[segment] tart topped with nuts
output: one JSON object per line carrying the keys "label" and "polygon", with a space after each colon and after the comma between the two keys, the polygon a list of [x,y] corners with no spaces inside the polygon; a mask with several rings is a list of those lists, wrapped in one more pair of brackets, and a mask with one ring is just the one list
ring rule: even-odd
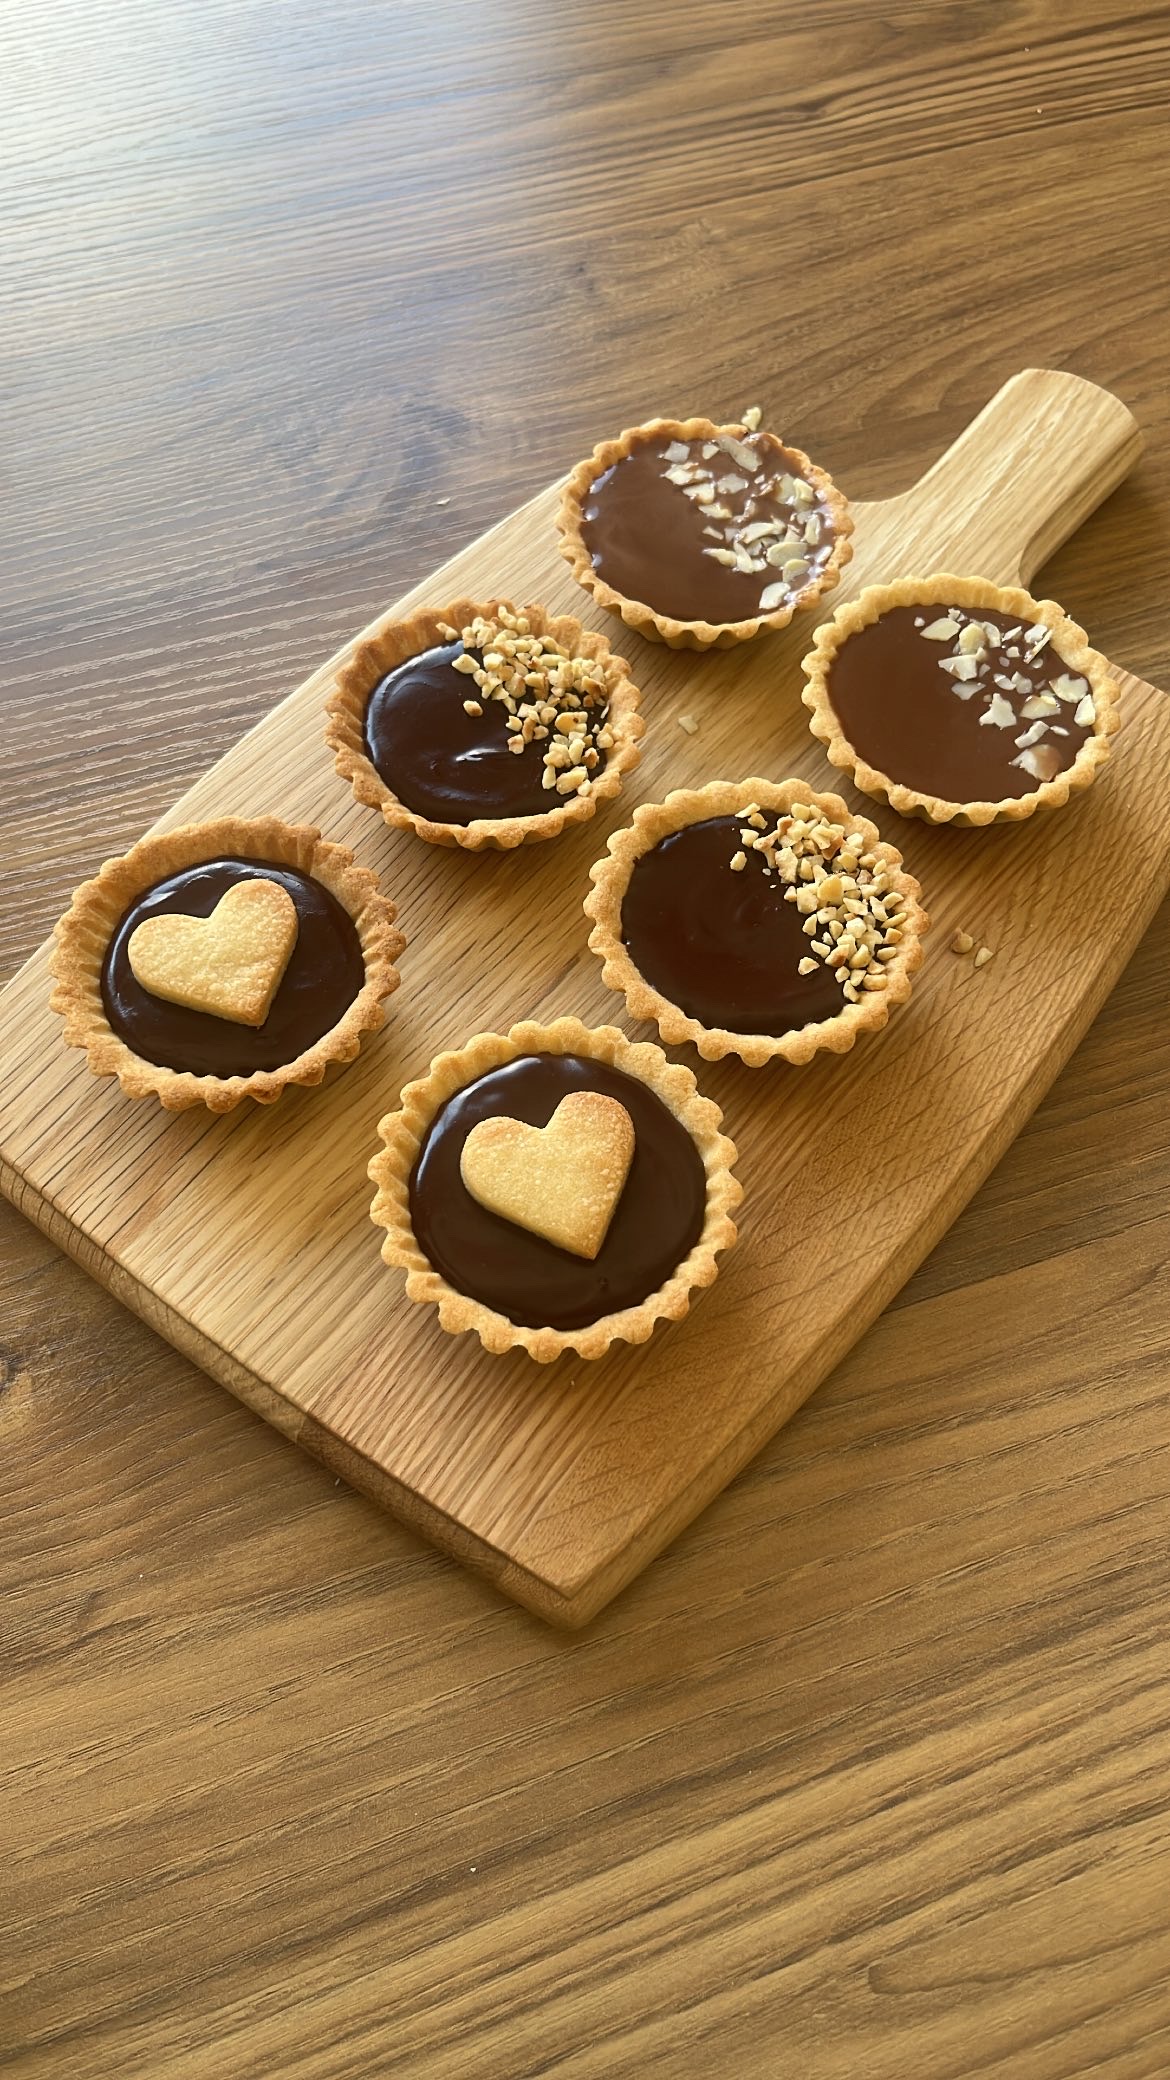
{"label": "tart topped with nuts", "polygon": [[407,1271],[407,1298],[438,1307],[440,1326],[452,1334],[473,1329],[489,1352],[519,1347],[543,1363],[571,1350],[586,1358],[601,1357],[614,1341],[643,1342],[660,1320],[685,1316],[693,1292],[714,1282],[717,1254],[737,1239],[730,1215],[741,1194],[731,1169],[736,1149],[719,1131],[720,1109],[698,1094],[691,1071],[670,1064],[657,1046],[633,1044],[614,1028],[591,1029],[565,1018],[546,1028],[529,1022],[504,1035],[479,1034],[461,1051],[438,1056],[426,1077],[403,1088],[400,1109],[380,1121],[383,1149],[369,1165],[377,1190],[371,1218],[387,1230],[382,1257]]}
{"label": "tart topped with nuts", "polygon": [[53,1007],[64,1015],[66,1044],[84,1048],[94,1074],[115,1074],[129,1096],[156,1096],[166,1109],[232,1110],[244,1098],[270,1104],[287,1084],[318,1084],[330,1063],[352,1060],[364,1035],[383,1024],[385,999],[399,984],[394,962],[405,941],[371,871],[356,866],[348,849],[322,840],[318,831],[268,818],[253,822],[227,818],[146,838],[77,891],[55,934]]}
{"label": "tart topped with nuts", "polygon": [[638,696],[624,661],[573,617],[551,617],[537,605],[518,610],[509,603],[458,601],[440,612],[423,611],[406,620],[387,622],[363,643],[341,674],[328,704],[327,740],[359,800],[380,809],[387,822],[443,845],[511,847],[556,836],[568,822],[586,821],[601,801],[620,791],[622,775],[638,761]]}
{"label": "tart topped with nuts", "polygon": [[761,429],[755,407],[742,424],[724,428],[705,420],[656,420],[602,444],[568,479],[559,516],[563,552],[580,584],[641,633],[676,647],[722,647],[783,625],[834,586],[851,552],[852,523],[843,496],[805,454]]}
{"label": "tart topped with nuts", "polygon": [[603,959],[605,982],[625,995],[631,1017],[654,1019],[665,1042],[691,1041],[707,1060],[734,1054],[755,1067],[777,1057],[803,1064],[819,1051],[845,1052],[861,1033],[884,1027],[892,1007],[908,998],[928,920],[920,904],[918,884],[904,871],[900,855],[836,796],[814,794],[803,782],[752,780],[672,793],[663,804],[642,805],[631,826],[610,837],[610,855],[590,871],[596,887],[584,906],[594,925],[588,944]]}
{"label": "tart topped with nuts", "polygon": [[852,771],[857,786],[905,814],[971,824],[1026,817],[1041,807],[1058,806],[1091,781],[1109,753],[1109,738],[1118,726],[1116,690],[1104,660],[1088,646],[1084,633],[1055,603],[978,579],[942,576],[867,589],[819,630],[806,664],[805,705],[833,763]]}

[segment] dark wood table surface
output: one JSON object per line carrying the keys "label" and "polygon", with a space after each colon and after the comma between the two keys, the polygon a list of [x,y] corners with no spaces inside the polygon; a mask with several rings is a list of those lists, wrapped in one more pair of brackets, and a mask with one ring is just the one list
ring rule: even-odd
{"label": "dark wood table surface", "polygon": [[[1168,908],[1031,1126],[895,1305],[753,1467],[581,1637],[558,1637],[434,1554],[235,1404],[0,1205],[0,2070],[20,2076],[369,2076],[784,2076],[784,2080],[1128,2080],[1170,2073],[1170,1077]],[[905,486],[1015,368],[1063,366],[1117,390],[1147,430],[1147,457],[1041,577],[1114,660],[1168,685],[1170,16],[1116,0],[782,4],[339,0],[111,0],[59,8],[10,0],[0,19],[3,896],[0,965],[6,976],[48,931],[72,890],[357,625],[608,433],[657,410],[733,415],[752,400],[862,498]]]}

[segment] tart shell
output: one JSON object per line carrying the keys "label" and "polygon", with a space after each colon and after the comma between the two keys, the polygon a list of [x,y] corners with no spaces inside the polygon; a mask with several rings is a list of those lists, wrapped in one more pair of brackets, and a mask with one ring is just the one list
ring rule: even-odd
{"label": "tart shell", "polygon": [[[609,854],[590,869],[594,887],[583,908],[594,924],[587,943],[603,962],[603,979],[608,987],[623,994],[631,1018],[656,1022],[662,1040],[671,1045],[690,1042],[707,1061],[738,1055],[751,1068],[779,1059],[802,1066],[821,1052],[845,1054],[862,1035],[883,1029],[893,1008],[907,1000],[923,958],[922,937],[930,925],[917,881],[904,870],[900,853],[883,841],[873,823],[853,813],[839,796],[815,792],[801,780],[769,781],[756,777],[738,783],[714,782],[700,789],[673,791],[664,802],[642,804],[630,824],[609,838]],[[636,968],[622,937],[622,905],[636,862],[668,835],[693,823],[740,812],[754,802],[763,811],[787,812],[795,802],[809,803],[830,821],[861,831],[867,845],[887,867],[906,904],[904,935],[895,959],[886,964],[887,988],[867,993],[830,1018],[778,1035],[750,1034],[705,1026],[657,990]]]}
{"label": "tart shell", "polygon": [[[381,1253],[385,1262],[405,1270],[408,1300],[437,1307],[441,1327],[451,1335],[473,1330],[486,1350],[496,1355],[518,1347],[539,1363],[549,1363],[571,1350],[584,1359],[601,1358],[615,1341],[639,1344],[649,1339],[659,1321],[683,1319],[695,1292],[712,1284],[718,1273],[717,1255],[735,1242],[738,1230],[730,1216],[743,1194],[731,1168],[737,1153],[734,1143],[719,1131],[723,1114],[716,1104],[700,1095],[690,1070],[670,1063],[653,1043],[633,1043],[614,1027],[590,1029],[574,1018],[563,1018],[548,1026],[524,1021],[504,1035],[480,1033],[459,1050],[438,1055],[426,1076],[403,1087],[399,1110],[386,1115],[377,1126],[384,1147],[369,1163],[369,1176],[377,1187],[370,1218],[386,1231]],[[638,1304],[572,1331],[522,1326],[451,1286],[426,1258],[414,1234],[409,1203],[410,1178],[428,1128],[447,1101],[474,1080],[509,1061],[530,1053],[585,1055],[611,1065],[649,1086],[692,1136],[706,1171],[706,1213],[698,1241],[666,1283]]]}
{"label": "tart shell", "polygon": [[[489,847],[508,849],[555,838],[568,826],[588,822],[599,804],[613,799],[620,793],[623,776],[639,762],[638,742],[644,730],[637,691],[625,660],[613,652],[603,635],[584,628],[574,616],[555,616],[536,603],[517,609],[509,600],[458,600],[439,609],[423,609],[406,618],[387,617],[363,640],[349,662],[340,671],[326,705],[326,741],[333,753],[336,772],[349,781],[356,800],[380,811],[388,826],[413,832],[428,843],[476,851]],[[397,796],[370,759],[365,740],[365,717],[370,695],[383,677],[401,664],[446,640],[439,631],[442,624],[461,630],[478,615],[491,616],[502,610],[527,617],[533,633],[550,636],[572,654],[585,656],[602,664],[610,687],[609,722],[615,741],[587,796],[574,795],[542,813],[520,817],[478,818],[466,825],[434,821],[412,811]]]}
{"label": "tart shell", "polygon": [[[202,1105],[214,1113],[229,1112],[245,1099],[272,1104],[288,1085],[318,1085],[332,1062],[348,1062],[358,1054],[363,1034],[377,1030],[385,1020],[384,1001],[400,983],[394,962],[407,942],[395,923],[395,905],[380,893],[375,874],[356,864],[349,849],[322,839],[319,830],[270,818],[247,821],[231,817],[146,836],[126,854],[107,861],[95,878],[81,885],[56,929],[50,966],[56,982],[49,1003],[65,1020],[64,1044],[84,1049],[93,1075],[115,1075],[124,1091],[133,1098],[156,1098],[166,1110],[179,1111]],[[259,860],[294,869],[324,885],[348,913],[357,931],[365,966],[365,983],[336,1025],[290,1063],[275,1070],[223,1078],[170,1069],[139,1056],[109,1025],[102,996],[102,970],[109,942],[130,905],[158,883],[184,870],[224,856]]]}
{"label": "tart shell", "polygon": [[[802,662],[806,680],[801,698],[810,713],[810,731],[824,744],[831,764],[849,773],[859,791],[885,802],[899,814],[935,823],[977,827],[1000,821],[1020,821],[1066,803],[1071,795],[1089,786],[1110,754],[1110,739],[1120,726],[1119,695],[1106,660],[1089,645],[1086,634],[1054,600],[1039,600],[1020,588],[998,587],[983,578],[942,573],[867,588],[818,628],[812,648]],[[1068,670],[1089,680],[1096,711],[1096,725],[1068,769],[1024,795],[993,801],[953,802],[904,785],[873,767],[850,743],[832,705],[829,682],[833,661],[847,639],[895,608],[945,605],[1049,625],[1055,647]]]}
{"label": "tart shell", "polygon": [[727,433],[744,439],[749,431],[741,424],[718,426],[703,417],[682,421],[660,418],[622,432],[617,438],[602,442],[571,472],[565,484],[558,514],[559,546],[578,583],[604,607],[649,640],[660,641],[671,648],[699,650],[728,647],[787,625],[797,611],[809,608],[839,582],[842,570],[852,556],[853,521],[846,501],[829,476],[796,447],[769,435],[792,458],[832,513],[834,549],[817,577],[776,610],[732,623],[680,621],[620,593],[597,574],[582,535],[583,508],[596,479],[647,439],[662,437],[686,441],[711,440]]}

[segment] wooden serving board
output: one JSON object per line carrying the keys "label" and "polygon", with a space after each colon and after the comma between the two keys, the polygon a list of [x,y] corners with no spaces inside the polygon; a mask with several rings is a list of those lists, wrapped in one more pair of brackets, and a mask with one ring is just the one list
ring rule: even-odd
{"label": "wooden serving board", "polygon": [[[718,777],[801,775],[813,786],[842,786],[807,730],[798,666],[812,623],[754,644],[699,656],[647,645],[595,611],[556,553],[553,486],[475,543],[399,605],[500,592],[575,612],[611,633],[641,684],[648,727],[643,762],[610,814],[550,845],[479,857],[427,847],[355,805],[322,746],[322,704],[342,657],[323,666],[189,791],[157,828],[227,813],[277,812],[352,844],[396,899],[409,942],[387,1028],[325,1086],[219,1119],[130,1102],[62,1046],[41,948],[0,997],[0,1186],[23,1211],[150,1324],[289,1436],[534,1611],[565,1625],[584,1623],[692,1517],[799,1405],[893,1295],[1001,1155],[1108,994],[1170,881],[1170,707],[1158,691],[1121,672],[1125,724],[1104,777],[1066,812],[984,832],[930,829],[864,803],[922,882],[934,925],[915,995],[882,1036],[802,1070],[691,1063],[725,1112],[745,1190],[740,1244],[687,1320],[594,1365],[488,1358],[472,1338],[448,1339],[381,1263],[366,1174],[377,1122],[407,1078],[476,1030],[575,1012],[591,1023],[625,1023],[623,1002],[603,990],[581,912],[589,865],[639,800]],[[1070,375],[1028,370],[1012,380],[914,489],[857,509],[856,554],[833,604],[875,580],[945,568],[1023,582],[1126,473],[1141,448],[1136,424],[1118,399]],[[959,925],[996,950],[980,972],[946,947]],[[1142,838],[1113,873],[1112,820],[1121,813]]]}

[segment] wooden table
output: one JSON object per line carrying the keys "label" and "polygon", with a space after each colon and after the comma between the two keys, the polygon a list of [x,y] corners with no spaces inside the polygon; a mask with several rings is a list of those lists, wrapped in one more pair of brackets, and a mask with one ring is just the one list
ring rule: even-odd
{"label": "wooden table", "polygon": [[[234,1404],[0,1205],[0,2070],[20,2076],[448,2076],[783,2075],[785,2080],[1131,2080],[1170,2072],[1170,1344],[1168,909],[1034,1122],[898,1303],[747,1473],[583,1636],[558,1637],[434,1554]],[[1063,365],[1118,390],[1147,429],[1147,460],[1049,566],[1044,582],[1118,662],[1166,685],[1170,418],[1165,385],[1170,29],[1163,8],[1043,4],[595,5],[129,0],[59,10],[8,0],[2,65],[7,499],[1,512],[5,976],[47,931],[71,891],[361,621],[610,431],[660,408],[731,414],[754,400],[862,498],[908,483],[1016,366]]]}

